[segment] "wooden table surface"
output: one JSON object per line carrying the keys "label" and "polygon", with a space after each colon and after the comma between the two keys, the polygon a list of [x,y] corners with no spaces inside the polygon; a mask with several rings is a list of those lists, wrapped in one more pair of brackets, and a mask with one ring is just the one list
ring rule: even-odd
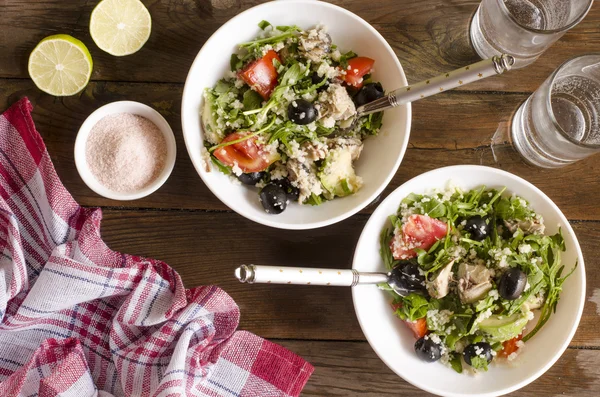
{"label": "wooden table surface", "polygon": [[[349,219],[332,226],[310,231],[281,231],[253,223],[228,209],[207,189],[194,170],[186,152],[180,122],[181,97],[186,74],[196,54],[211,34],[227,20],[261,0],[144,0],[153,18],[152,36],[140,52],[119,59],[99,50],[88,34],[89,16],[97,1],[29,0],[0,0],[0,111],[23,96],[28,96],[34,105],[33,117],[64,184],[82,205],[103,207],[102,235],[113,249],[163,259],[179,272],[188,288],[208,283],[219,285],[232,295],[241,308],[241,328],[278,342],[306,358],[317,368],[303,392],[303,396],[403,396],[426,395],[388,370],[368,345],[355,317],[349,289],[339,288],[242,285],[233,278],[233,269],[239,264],[252,262],[268,265],[301,265],[315,267],[350,267],[355,243],[376,203]],[[454,164],[485,164],[520,175],[542,189],[565,213],[579,238],[586,261],[587,279],[586,304],[579,328],[568,350],[548,372],[514,396],[599,396],[600,386],[600,154],[559,170],[543,170],[524,165],[506,142],[506,135],[513,112],[560,63],[575,55],[600,51],[600,4],[595,4],[586,19],[563,37],[533,65],[415,103],[410,143],[401,166],[381,198],[409,179],[431,169]],[[77,129],[91,112],[105,103],[120,100],[136,100],[150,105],[160,111],[173,127],[179,148],[175,170],[165,186],[149,197],[131,202],[116,202],[98,196],[83,184],[74,167],[73,148]],[[479,60],[469,45],[468,23],[479,2],[475,0],[336,0],[332,2],[354,12],[372,24],[394,48],[411,83]],[[95,59],[92,81],[81,94],[73,97],[56,98],[40,92],[28,77],[26,64],[30,52],[42,37],[65,32],[85,42]]]}

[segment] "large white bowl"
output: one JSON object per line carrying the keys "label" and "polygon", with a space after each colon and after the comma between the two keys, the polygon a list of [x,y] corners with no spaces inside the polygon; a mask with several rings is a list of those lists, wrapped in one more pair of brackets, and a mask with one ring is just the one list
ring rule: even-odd
{"label": "large white bowl", "polygon": [[495,364],[485,373],[480,373],[475,376],[457,373],[440,363],[427,363],[417,358],[414,352],[415,338],[405,325],[393,315],[390,305],[390,295],[374,286],[358,286],[353,288],[353,299],[357,316],[363,331],[373,349],[389,368],[410,383],[431,393],[447,396],[496,396],[514,391],[532,382],[552,366],[566,349],[577,328],[585,301],[585,271],[582,253],[574,232],[562,212],[542,191],[523,179],[507,172],[488,167],[466,165],[440,168],[415,177],[398,188],[384,200],[370,218],[361,235],[354,254],[353,269],[369,272],[385,271],[385,267],[379,255],[379,236],[384,227],[389,224],[388,217],[397,211],[401,200],[411,192],[423,193],[435,188],[445,188],[450,180],[467,190],[484,184],[490,188],[507,187],[507,191],[521,196],[530,202],[533,209],[544,217],[547,233],[554,234],[561,226],[567,249],[562,258],[566,274],[578,261],[578,267],[565,283],[556,312],[539,332],[527,342],[523,350],[511,365]]}
{"label": "large white bowl", "polygon": [[261,224],[284,229],[309,229],[325,226],[342,220],[361,210],[378,196],[392,179],[404,155],[408,143],[411,118],[410,104],[386,111],[380,136],[367,138],[362,156],[356,163],[356,172],[364,179],[364,186],[357,194],[328,202],[318,207],[304,206],[293,203],[280,215],[268,215],[259,202],[256,189],[235,184],[213,166],[212,172],[206,172],[200,151],[203,141],[200,114],[203,89],[213,86],[229,69],[231,54],[236,51],[238,44],[256,37],[260,31],[257,25],[261,20],[267,20],[274,24],[285,25],[295,24],[305,29],[320,24],[327,26],[334,42],[344,51],[352,50],[361,55],[376,59],[374,79],[380,81],[388,91],[407,85],[407,81],[400,63],[392,49],[381,35],[365,21],[347,10],[331,4],[307,0],[269,2],[250,9],[236,16],[221,27],[203,46],[192,65],[185,84],[182,103],[182,127],[188,152],[196,170],[209,189],[226,205],[243,216]]}

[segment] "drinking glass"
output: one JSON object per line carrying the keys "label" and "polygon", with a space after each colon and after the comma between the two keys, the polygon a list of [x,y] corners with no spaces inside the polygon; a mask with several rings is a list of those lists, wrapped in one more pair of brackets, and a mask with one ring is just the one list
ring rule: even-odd
{"label": "drinking glass", "polygon": [[538,57],[567,31],[579,23],[585,16],[591,7],[594,0],[482,0],[472,20],[470,27],[470,33],[472,44],[477,53],[484,59],[503,53],[511,54],[516,60],[514,68],[521,68],[534,62]]}
{"label": "drinking glass", "polygon": [[520,107],[513,118],[511,135],[513,145],[525,160],[534,165],[547,168],[555,168],[570,164],[600,151],[600,54],[588,54],[571,59],[560,66]]}

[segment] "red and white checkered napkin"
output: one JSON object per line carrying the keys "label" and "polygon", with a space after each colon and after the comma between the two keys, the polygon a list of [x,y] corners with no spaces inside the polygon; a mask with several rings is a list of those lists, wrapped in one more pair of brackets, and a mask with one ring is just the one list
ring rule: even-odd
{"label": "red and white checkered napkin", "polygon": [[101,210],[80,207],[64,188],[57,176],[43,142],[30,117],[31,103],[24,97],[0,117],[0,396],[196,396],[254,396],[259,397],[298,396],[314,368],[301,358],[281,347],[247,332],[236,331],[240,312],[233,300],[219,288],[208,286],[186,290],[178,274],[163,262],[117,253],[107,248],[100,236]]}

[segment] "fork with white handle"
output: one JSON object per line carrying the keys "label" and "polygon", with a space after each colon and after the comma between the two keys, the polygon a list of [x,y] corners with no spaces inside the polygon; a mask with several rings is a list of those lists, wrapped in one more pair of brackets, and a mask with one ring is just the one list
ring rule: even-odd
{"label": "fork with white handle", "polygon": [[240,282],[252,284],[256,283],[275,284],[310,285],[352,287],[367,284],[387,284],[401,296],[405,296],[412,292],[418,292],[424,290],[423,284],[424,280],[417,269],[408,264],[403,264],[396,267],[387,273],[381,272],[360,272],[354,269],[334,269],[266,266],[248,265],[242,265],[235,270],[235,276]]}

